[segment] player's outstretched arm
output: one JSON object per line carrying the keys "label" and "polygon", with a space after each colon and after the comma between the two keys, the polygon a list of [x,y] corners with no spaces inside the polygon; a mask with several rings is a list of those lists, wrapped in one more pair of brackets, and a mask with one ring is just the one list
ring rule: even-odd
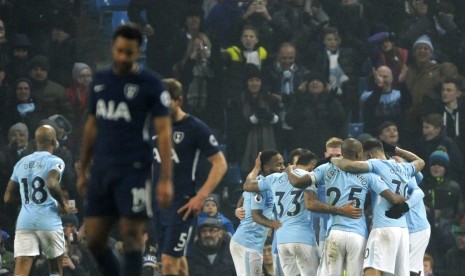
{"label": "player's outstretched arm", "polygon": [[309,186],[313,183],[315,183],[315,178],[311,172],[307,174],[299,175],[297,175],[294,171],[294,166],[290,165],[291,166],[286,167],[285,171],[288,176],[288,179],[291,185],[297,188],[304,189]]}
{"label": "player's outstretched arm", "polygon": [[396,147],[395,150],[395,154],[407,160],[408,161],[415,167],[415,172],[417,173],[424,169],[425,163],[423,159],[411,152],[398,147]]}
{"label": "player's outstretched arm", "polygon": [[191,214],[199,214],[201,210],[204,201],[217,186],[223,177],[227,170],[227,165],[226,160],[222,152],[220,151],[215,154],[209,157],[208,159],[212,166],[206,181],[196,195],[190,199],[187,203],[178,210],[178,213],[184,212],[183,220],[187,220]]}
{"label": "player's outstretched arm", "polygon": [[246,179],[243,185],[243,189],[244,191],[253,192],[257,192],[261,191],[259,189],[258,182],[257,178],[260,172],[261,168],[261,160],[260,162],[261,151],[256,158],[254,167],[251,172],[247,175]]}
{"label": "player's outstretched arm", "polygon": [[4,202],[7,204],[12,203],[15,199],[15,193],[14,193],[16,188],[19,184],[13,181],[14,180],[9,180],[4,196]]}
{"label": "player's outstretched arm", "polygon": [[334,157],[332,158],[331,159],[331,163],[332,163],[342,170],[345,171],[353,173],[362,173],[369,172],[369,166],[367,162],[365,161],[354,161],[343,158],[338,158]]}
{"label": "player's outstretched arm", "polygon": [[305,191],[304,193],[305,205],[308,210],[314,212],[320,213],[327,214],[339,215],[349,217],[355,219],[360,218],[363,214],[363,209],[359,208],[353,206],[355,201],[356,200],[351,200],[345,205],[340,207],[338,206],[333,206],[323,202],[319,201],[317,195],[314,191]]}
{"label": "player's outstretched arm", "polygon": [[251,210],[251,212],[253,221],[259,224],[269,228],[276,229],[281,227],[282,225],[282,223],[278,220],[271,220],[267,218],[263,215],[263,210],[259,209],[258,209]]}
{"label": "player's outstretched arm", "polygon": [[82,172],[78,177],[77,184],[77,189],[82,198],[84,197],[87,189],[88,175],[88,171],[89,167],[92,157],[94,147],[97,134],[97,120],[95,116],[91,114],[89,114],[85,123],[84,127],[83,142],[80,159]]}
{"label": "player's outstretched arm", "polygon": [[158,149],[160,157],[160,174],[156,188],[156,196],[160,206],[164,208],[170,205],[174,194],[174,189],[172,179],[172,171],[171,150],[172,125],[171,120],[169,116],[161,116],[155,118],[154,121],[155,129],[157,133],[158,137],[157,141],[158,145]]}

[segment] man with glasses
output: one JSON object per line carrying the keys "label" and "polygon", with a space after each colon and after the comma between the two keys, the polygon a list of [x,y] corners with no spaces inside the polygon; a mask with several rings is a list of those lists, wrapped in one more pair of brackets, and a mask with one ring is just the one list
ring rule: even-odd
{"label": "man with glasses", "polygon": [[222,224],[218,219],[212,218],[208,218],[199,225],[197,231],[197,240],[195,241],[192,254],[188,258],[189,275],[193,276],[208,275],[221,275],[223,276],[236,275],[234,265],[229,248],[230,238],[223,230]]}

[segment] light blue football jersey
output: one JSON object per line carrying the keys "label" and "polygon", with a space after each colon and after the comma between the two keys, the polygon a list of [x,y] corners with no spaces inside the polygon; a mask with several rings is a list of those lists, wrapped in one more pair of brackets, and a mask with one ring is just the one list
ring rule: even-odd
{"label": "light blue football jersey", "polygon": [[[430,228],[430,225],[427,219],[426,209],[423,200],[424,194],[421,189],[418,188],[418,183],[422,182],[423,176],[421,173],[417,173],[414,178],[409,182],[408,193],[409,199],[406,201],[409,205],[410,209],[406,214],[407,221],[409,230],[409,233],[413,233],[421,231],[425,229]],[[415,199],[412,197],[416,196],[419,198]]]}
{"label": "light blue football jersey", "polygon": [[49,171],[54,170],[59,171],[61,181],[61,175],[65,167],[63,160],[45,151],[40,151],[29,155],[21,159],[15,166],[11,178],[12,181],[19,183],[22,205],[17,221],[16,230],[33,230],[52,231],[62,229],[62,222],[60,217],[58,204],[57,200],[52,197],[46,184]]}
{"label": "light blue football jersey", "polygon": [[[328,235],[327,230],[329,218],[329,214],[322,214],[314,213],[319,215],[319,239],[320,243],[325,241]],[[318,200],[321,202],[326,203],[326,190],[325,185],[319,185],[317,191]]]}
{"label": "light blue football jersey", "polygon": [[242,246],[255,250],[262,253],[264,245],[268,232],[268,228],[253,221],[252,216],[252,210],[263,210],[263,214],[266,218],[271,219],[273,207],[273,196],[270,191],[265,191],[259,193],[247,192],[243,192],[244,201],[243,206],[245,213],[245,217],[241,221],[232,239]]}
{"label": "light blue football jersey", "polygon": [[[342,206],[346,204],[351,200],[355,200],[355,206],[364,209],[365,200],[366,196],[369,191],[379,194],[385,190],[389,189],[385,182],[377,175],[372,173],[354,174],[343,171],[331,163],[327,163],[316,168],[313,172],[317,183],[324,183],[326,192],[326,203],[335,206]],[[357,219],[353,219],[345,216],[330,214],[330,218],[328,224],[328,233],[332,229],[356,233],[367,238],[368,234],[365,215]]]}
{"label": "light blue football jersey", "polygon": [[[277,218],[282,222],[282,226],[277,231],[277,244],[292,243],[302,243],[316,246],[316,240],[312,223],[308,218],[308,212],[305,207],[304,198],[304,190],[295,188],[290,184],[286,173],[277,173],[266,176],[264,179],[259,180],[258,184],[260,191],[264,191],[271,190],[274,197],[274,203],[277,213]],[[307,172],[296,168],[296,173],[301,175]]]}
{"label": "light blue football jersey", "polygon": [[[392,160],[369,159],[371,160],[367,160],[369,167],[369,171],[373,172],[380,176],[385,182],[387,184],[391,191],[402,196],[406,197],[407,195],[408,184],[414,175],[415,173],[415,169],[413,165],[409,163],[398,163]],[[372,192],[373,220],[373,228],[396,227],[408,228],[405,215],[398,219],[391,219],[385,216],[385,212],[393,206],[387,201],[387,200]]]}

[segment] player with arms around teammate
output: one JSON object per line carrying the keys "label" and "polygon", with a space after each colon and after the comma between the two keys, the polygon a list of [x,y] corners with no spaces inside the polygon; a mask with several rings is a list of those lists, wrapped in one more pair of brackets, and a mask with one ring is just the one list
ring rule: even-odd
{"label": "player with arms around teammate", "polygon": [[64,233],[60,216],[60,212],[68,210],[63,198],[60,186],[61,176],[64,170],[64,164],[63,160],[53,155],[57,140],[55,131],[51,126],[45,125],[38,128],[35,133],[36,152],[21,159],[15,166],[4,196],[4,201],[8,203],[13,201],[16,187],[20,188],[22,207],[18,217],[14,245],[14,254],[16,261],[14,274],[18,276],[25,276],[29,275],[34,258],[43,252],[49,263],[50,275],[62,275],[63,271],[62,264],[65,247]]}
{"label": "player with arms around teammate", "polygon": [[[268,228],[276,229],[281,226],[280,220],[271,220],[273,209],[273,195],[271,191],[266,191],[254,193],[243,191],[243,206],[245,215],[232,238],[230,245],[231,254],[233,259],[237,275],[242,276],[250,275],[257,276],[262,276],[263,254],[263,249],[267,236]],[[284,161],[281,155],[275,150],[265,150],[260,154],[261,174],[256,177],[259,179],[263,178],[273,173],[278,173],[284,171]]]}
{"label": "player with arms around teammate", "polygon": [[[409,259],[409,237],[407,220],[405,215],[401,211],[400,216],[393,217],[391,207],[393,206],[386,200],[372,192],[373,218],[373,227],[368,238],[365,255],[364,266],[364,276],[391,275],[410,276]],[[387,160],[384,150],[382,142],[375,138],[371,138],[364,143],[364,154],[367,161],[355,161],[344,159],[332,159],[333,163],[340,168],[347,171],[358,172],[373,172],[379,175],[383,179],[393,192],[402,196],[407,196],[407,191],[409,183],[416,185],[416,181],[411,181],[416,173],[422,170],[424,166],[424,161],[414,154],[397,147],[394,150],[395,154],[411,162],[409,163],[398,163],[394,160]],[[413,191],[408,200],[395,208],[402,206],[406,212],[410,206],[414,206],[423,196],[420,189],[417,187],[410,187],[418,192]]]}
{"label": "player with arms around teammate", "polygon": [[[246,179],[243,187],[245,191],[257,192],[271,190],[274,196],[274,204],[277,210],[277,216],[283,225],[277,230],[276,235],[278,246],[278,252],[282,268],[284,275],[293,275],[312,276],[316,275],[318,264],[318,249],[312,223],[308,218],[309,214],[305,207],[304,196],[305,191],[294,187],[289,183],[287,174],[283,172],[269,175],[261,179],[257,179],[261,166],[260,153],[256,159],[254,168],[249,174]],[[298,164],[296,169],[298,173],[302,174],[314,168],[314,163],[310,162],[306,164]]]}
{"label": "player with arms around teammate", "polygon": [[[404,202],[405,198],[399,195],[394,194],[380,177],[372,173],[353,174],[342,171],[333,164],[329,163],[320,166],[312,172],[308,173],[306,177],[299,176],[289,169],[287,171],[290,182],[303,188],[312,183],[325,187],[325,191],[327,203],[317,202],[315,194],[306,201],[308,207],[312,207],[313,211],[330,214],[328,225],[329,234],[326,240],[321,263],[321,275],[330,276],[343,275],[344,269],[347,276],[362,276],[362,271],[365,247],[368,236],[366,221],[363,211],[366,196],[370,190],[394,204]],[[346,139],[342,144],[342,154],[344,158],[355,161],[363,159],[363,149],[361,143],[354,139]],[[304,181],[312,179],[311,183]]]}
{"label": "player with arms around teammate", "polygon": [[[86,235],[88,246],[104,275],[119,275],[117,262],[107,244],[108,235],[113,225],[119,222],[119,230],[124,246],[125,275],[140,275],[142,264],[142,248],[141,242],[145,222],[152,212],[150,202],[151,192],[145,190],[150,185],[151,165],[152,161],[149,128],[152,121],[158,136],[159,152],[161,163],[160,177],[158,179],[156,195],[160,206],[165,207],[172,201],[173,189],[170,153],[171,147],[171,121],[169,116],[170,98],[169,93],[165,91],[162,83],[153,73],[138,66],[136,62],[141,53],[142,33],[133,25],[123,25],[118,28],[113,35],[111,51],[113,59],[113,65],[97,72],[89,89],[89,112],[84,128],[83,145],[80,159],[83,173],[79,176],[77,184],[80,195],[86,197],[85,214]],[[89,180],[89,167],[92,160],[92,167]]]}
{"label": "player with arms around teammate", "polygon": [[[157,232],[161,254],[163,275],[188,275],[187,263],[185,257],[185,249],[190,237],[191,227],[195,221],[194,216],[199,214],[204,201],[216,187],[226,172],[227,164],[224,156],[218,147],[218,143],[208,126],[197,118],[183,111],[182,107],[183,101],[181,84],[174,79],[164,79],[163,82],[171,97],[171,113],[173,133],[172,137],[173,147],[171,155],[174,163],[174,183],[175,191],[173,204],[168,208],[159,210],[156,214],[158,231]],[[205,156],[212,165],[206,181],[196,194],[195,176],[198,162],[201,155]],[[154,152],[154,179],[161,177],[159,147],[155,147]],[[158,135],[154,137],[155,141],[160,139]]]}

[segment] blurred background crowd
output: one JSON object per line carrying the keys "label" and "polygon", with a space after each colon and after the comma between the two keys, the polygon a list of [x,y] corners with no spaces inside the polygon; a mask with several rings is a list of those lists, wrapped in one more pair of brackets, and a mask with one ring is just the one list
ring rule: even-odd
{"label": "blurred background crowd", "polygon": [[[193,254],[192,271],[204,271],[194,275],[209,275],[204,272],[225,270],[224,275],[235,275],[227,243],[238,222],[233,211],[242,187],[241,180],[253,166],[257,151],[276,148],[285,156],[296,147],[308,148],[322,158],[326,141],[331,137],[378,137],[385,142],[411,150],[425,160],[423,188],[432,231],[428,258],[439,272],[452,263],[446,257],[448,251],[455,250],[465,257],[464,205],[465,107],[464,97],[465,51],[465,1],[457,0],[155,0],[0,0],[0,194],[3,195],[14,165],[21,157],[33,152],[32,134],[39,125],[48,124],[56,128],[60,144],[55,153],[67,164],[61,184],[69,199],[75,199],[77,210],[83,207],[75,189],[76,176],[80,173],[79,153],[87,105],[88,91],[94,70],[110,62],[109,49],[113,30],[121,24],[132,22],[139,25],[145,36],[141,64],[153,70],[163,77],[174,77],[183,84],[186,111],[204,120],[214,131],[228,160],[230,170],[207,207],[220,209],[228,227],[215,238],[216,262],[201,258],[209,249],[202,242],[202,227],[198,228],[198,239],[192,248],[202,253]],[[93,275],[93,264],[85,250],[80,211],[63,218],[69,247],[66,263],[67,275]],[[0,273],[11,271],[15,220],[20,206],[0,204],[0,225],[2,229]],[[156,246],[149,230],[145,242],[149,241],[144,261],[156,263]],[[41,275],[44,264],[39,257],[36,263],[36,275]],[[217,227],[211,220],[201,219],[200,226]],[[115,239],[114,248],[116,253],[121,246]],[[205,178],[205,170],[199,170],[200,179]],[[458,261],[454,265],[463,267],[465,262]]]}

